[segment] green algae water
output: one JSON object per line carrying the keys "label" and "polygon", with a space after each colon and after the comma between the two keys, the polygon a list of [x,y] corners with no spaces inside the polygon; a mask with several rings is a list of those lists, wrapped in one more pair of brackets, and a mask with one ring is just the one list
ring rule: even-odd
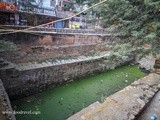
{"label": "green algae water", "polygon": [[145,76],[146,74],[141,72],[137,67],[125,66],[124,67],[118,68],[112,71],[108,71],[108,72],[93,76],[84,78],[74,82],[55,88],[46,91],[29,97],[18,100],[12,102],[13,109],[16,111],[35,111],[39,112],[39,110],[41,114],[17,115],[16,114],[16,119],[19,120],[65,120],[71,116],[72,115],[93,103],[97,101],[102,102],[103,102],[104,98],[105,98],[111,95],[132,83],[134,81]]}

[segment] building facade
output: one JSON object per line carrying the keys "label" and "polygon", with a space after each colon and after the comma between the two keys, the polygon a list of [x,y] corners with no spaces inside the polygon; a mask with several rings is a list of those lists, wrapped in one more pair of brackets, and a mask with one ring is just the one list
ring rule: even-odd
{"label": "building facade", "polygon": [[[58,13],[56,10],[56,0],[35,0],[35,2],[30,2],[30,0],[0,0],[0,24],[3,25],[24,25],[33,26],[42,24],[53,21],[54,20],[63,18],[68,17],[66,14]],[[65,26],[65,22],[61,23],[59,23],[55,25],[53,24],[49,25],[49,27],[53,27],[55,26],[60,28],[64,28]]]}
{"label": "building facade", "polygon": [[[70,6],[73,5],[74,1],[75,0],[37,0],[30,2],[30,0],[0,0],[0,25],[21,25],[34,26],[39,25],[50,22],[56,20],[69,17],[74,15],[74,13],[72,9],[70,9]],[[87,21],[89,21],[81,16],[69,20],[58,22],[54,24],[47,25],[46,27],[65,28],[69,28],[69,27],[78,25],[81,26],[86,26]]]}

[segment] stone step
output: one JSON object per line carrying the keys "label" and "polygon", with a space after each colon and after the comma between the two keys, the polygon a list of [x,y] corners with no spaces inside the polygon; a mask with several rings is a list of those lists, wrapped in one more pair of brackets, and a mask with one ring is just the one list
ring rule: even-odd
{"label": "stone step", "polygon": [[82,119],[83,120],[83,116],[84,114],[89,112],[90,111],[94,110],[100,106],[102,104],[100,103],[98,101],[92,104],[86,108],[85,108],[76,114],[67,119],[68,120],[73,120]]}

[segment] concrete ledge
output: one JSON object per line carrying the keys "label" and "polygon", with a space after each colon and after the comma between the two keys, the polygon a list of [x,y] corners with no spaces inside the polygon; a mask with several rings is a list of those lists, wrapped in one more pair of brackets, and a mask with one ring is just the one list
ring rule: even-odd
{"label": "concrete ledge", "polygon": [[1,80],[0,81],[0,120],[16,120],[15,117],[15,115],[14,114],[4,113],[5,112],[13,112],[10,101],[8,95],[5,90],[5,89]]}
{"label": "concrete ledge", "polygon": [[67,119],[70,120],[134,120],[145,107],[147,104],[153,97],[160,88],[160,75],[158,75],[153,73],[149,75],[137,81],[136,81],[129,86],[111,96],[107,98],[106,99],[102,104],[95,104],[95,103],[84,109],[78,113]]}

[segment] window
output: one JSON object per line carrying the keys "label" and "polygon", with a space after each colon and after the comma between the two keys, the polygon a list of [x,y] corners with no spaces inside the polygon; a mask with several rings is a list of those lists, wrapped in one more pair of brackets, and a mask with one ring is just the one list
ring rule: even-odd
{"label": "window", "polygon": [[61,4],[61,0],[59,3],[59,6],[61,6],[62,2]]}

